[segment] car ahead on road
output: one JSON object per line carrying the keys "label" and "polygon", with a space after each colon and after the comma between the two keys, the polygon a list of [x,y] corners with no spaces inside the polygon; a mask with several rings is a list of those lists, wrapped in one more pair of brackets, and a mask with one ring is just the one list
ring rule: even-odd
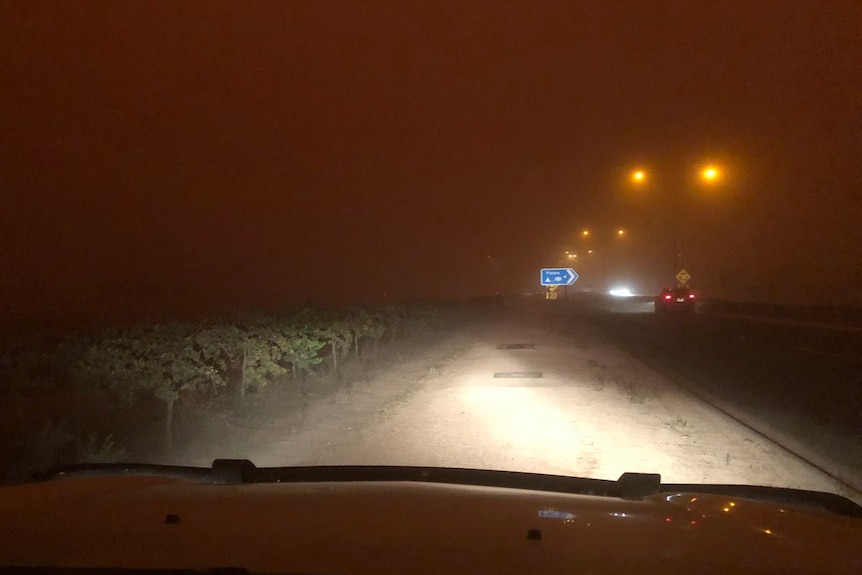
{"label": "car ahead on road", "polygon": [[381,573],[607,573],[843,573],[862,572],[862,507],[840,495],[784,488],[695,484],[662,484],[658,474],[625,473],[616,481],[528,473],[454,468],[391,466],[333,466],[257,468],[248,460],[216,460],[210,468],[123,464],[73,466],[33,482],[0,488],[0,572],[69,573],[187,573],[191,572],[376,574]]}
{"label": "car ahead on road", "polygon": [[678,286],[678,287],[664,289],[655,299],[655,313],[670,312],[681,312],[692,313],[696,311],[696,296],[689,286]]}

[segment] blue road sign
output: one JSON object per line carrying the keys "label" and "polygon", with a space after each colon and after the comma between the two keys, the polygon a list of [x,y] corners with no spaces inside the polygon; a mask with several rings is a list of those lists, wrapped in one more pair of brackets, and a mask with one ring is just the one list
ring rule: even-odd
{"label": "blue road sign", "polygon": [[579,276],[572,268],[548,268],[544,269],[541,269],[541,286],[573,285]]}

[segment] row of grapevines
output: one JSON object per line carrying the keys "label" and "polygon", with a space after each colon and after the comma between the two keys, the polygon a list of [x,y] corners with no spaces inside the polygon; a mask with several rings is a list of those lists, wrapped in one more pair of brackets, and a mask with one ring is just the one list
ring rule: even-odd
{"label": "row of grapevines", "polygon": [[172,444],[173,415],[175,404],[181,392],[198,389],[204,386],[218,387],[225,384],[223,365],[219,363],[219,358],[212,355],[212,347],[198,345],[195,332],[188,324],[150,325],[95,341],[85,350],[74,368],[74,375],[79,382],[93,387],[110,389],[125,401],[130,402],[144,395],[150,395],[162,401],[165,407],[165,437],[168,444]]}
{"label": "row of grapevines", "polygon": [[181,323],[145,326],[108,335],[88,342],[74,367],[74,379],[88,388],[109,389],[128,401],[145,396],[157,398],[165,407],[164,427],[165,443],[173,444],[173,416],[176,403],[186,391],[215,393],[233,383],[241,397],[250,389],[259,389],[276,383],[300,378],[328,359],[336,373],[340,363],[351,351],[358,360],[362,346],[372,345],[376,352],[382,339],[395,340],[436,329],[457,316],[452,308],[429,304],[408,306],[391,306],[382,310],[352,309],[341,313],[307,309],[295,314],[260,314],[241,317],[234,322],[194,325]]}

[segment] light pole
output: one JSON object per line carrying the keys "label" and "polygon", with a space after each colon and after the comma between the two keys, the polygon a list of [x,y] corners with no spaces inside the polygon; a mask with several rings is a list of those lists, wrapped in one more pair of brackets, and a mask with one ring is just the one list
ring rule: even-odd
{"label": "light pole", "polygon": [[[683,186],[669,186],[668,200],[670,204],[669,215],[671,221],[668,226],[672,233],[673,267],[672,273],[674,277],[682,268],[682,262],[680,229],[681,225],[680,218],[680,209],[684,199]],[[701,165],[698,171],[698,178],[701,183],[711,185],[720,181],[723,176],[721,169],[717,166],[712,164]],[[638,186],[648,185],[651,179],[651,174],[644,169],[638,168],[631,171],[629,179],[632,183]]]}

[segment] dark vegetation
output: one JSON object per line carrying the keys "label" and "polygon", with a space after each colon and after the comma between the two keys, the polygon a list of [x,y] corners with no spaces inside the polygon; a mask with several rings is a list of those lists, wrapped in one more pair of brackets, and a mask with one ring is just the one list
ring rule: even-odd
{"label": "dark vegetation", "polygon": [[380,356],[382,347],[454,326],[469,310],[482,310],[484,306],[451,302],[421,302],[373,309],[357,308],[335,311],[308,309],[297,312],[244,314],[228,319],[187,322],[147,323],[86,334],[76,333],[50,337],[29,334],[7,339],[0,357],[0,408],[2,412],[0,472],[5,482],[19,482],[48,467],[72,463],[140,460],[154,453],[168,453],[177,446],[178,412],[219,398],[239,404],[271,387],[302,389],[324,375],[337,378],[346,365],[371,362]]}

